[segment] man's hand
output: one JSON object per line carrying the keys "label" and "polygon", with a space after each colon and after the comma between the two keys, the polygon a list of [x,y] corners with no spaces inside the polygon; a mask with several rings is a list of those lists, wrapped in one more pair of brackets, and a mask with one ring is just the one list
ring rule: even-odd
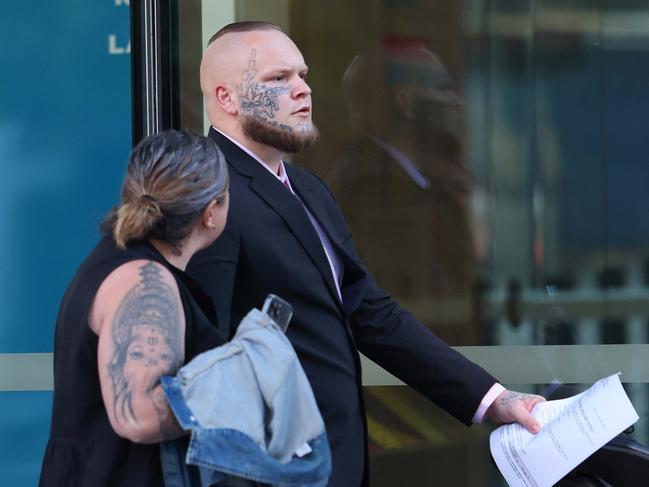
{"label": "man's hand", "polygon": [[539,403],[545,401],[543,397],[532,394],[527,394],[514,391],[505,390],[498,396],[487,410],[486,415],[496,424],[517,422],[534,434],[538,433],[541,427],[538,422],[530,413],[534,406]]}

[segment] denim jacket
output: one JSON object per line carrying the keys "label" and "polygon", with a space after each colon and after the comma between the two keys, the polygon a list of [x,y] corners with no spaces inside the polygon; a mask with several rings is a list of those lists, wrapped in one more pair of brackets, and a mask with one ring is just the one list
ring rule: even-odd
{"label": "denim jacket", "polygon": [[307,378],[287,337],[268,315],[253,308],[241,322],[234,338],[226,344],[199,355],[180,369],[175,377],[163,377],[161,381],[169,404],[181,427],[192,432],[185,460],[187,464],[199,466],[200,484],[193,480],[182,459],[185,453],[178,450],[180,442],[164,443],[161,450],[166,487],[209,486],[233,476],[284,487],[317,487],[326,485],[331,471],[331,455],[323,421]]}

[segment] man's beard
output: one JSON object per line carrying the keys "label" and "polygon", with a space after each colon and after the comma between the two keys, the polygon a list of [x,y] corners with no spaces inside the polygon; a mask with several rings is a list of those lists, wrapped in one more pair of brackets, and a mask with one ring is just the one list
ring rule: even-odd
{"label": "man's beard", "polygon": [[309,128],[303,130],[274,122],[254,115],[246,115],[242,115],[241,124],[244,135],[245,135],[256,142],[273,147],[285,153],[299,153],[309,148],[315,144],[319,138],[319,132],[315,125],[311,124]]}

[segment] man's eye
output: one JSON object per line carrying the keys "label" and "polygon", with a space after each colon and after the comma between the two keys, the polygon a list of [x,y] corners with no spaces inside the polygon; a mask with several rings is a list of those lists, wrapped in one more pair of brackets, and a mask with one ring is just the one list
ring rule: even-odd
{"label": "man's eye", "polygon": [[285,75],[279,75],[274,78],[274,81],[285,81],[287,79]]}

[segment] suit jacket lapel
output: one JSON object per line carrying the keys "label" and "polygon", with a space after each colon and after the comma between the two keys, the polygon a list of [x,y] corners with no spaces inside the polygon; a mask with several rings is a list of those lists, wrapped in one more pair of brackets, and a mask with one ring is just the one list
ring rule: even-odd
{"label": "suit jacket lapel", "polygon": [[365,285],[366,271],[355,257],[348,252],[340,241],[340,233],[336,231],[320,192],[312,186],[310,180],[304,177],[303,173],[296,171],[291,166],[287,170],[293,187],[316,218],[326,233],[343,266],[344,273],[341,285],[342,303],[342,309],[345,315],[349,315],[358,305],[363,296],[362,289]]}
{"label": "suit jacket lapel", "polygon": [[[253,191],[285,221],[290,230],[301,244],[322,275],[336,302],[340,302],[335,286],[331,269],[319,237],[307,215],[301,202],[275,177],[257,161],[217,131],[210,129],[209,137],[216,142],[232,168],[239,173],[250,178],[249,187]],[[292,185],[293,183],[292,174],[288,174]],[[309,200],[314,199],[310,194]],[[285,258],[292,258],[288,254]],[[298,193],[302,198],[302,193]]]}

